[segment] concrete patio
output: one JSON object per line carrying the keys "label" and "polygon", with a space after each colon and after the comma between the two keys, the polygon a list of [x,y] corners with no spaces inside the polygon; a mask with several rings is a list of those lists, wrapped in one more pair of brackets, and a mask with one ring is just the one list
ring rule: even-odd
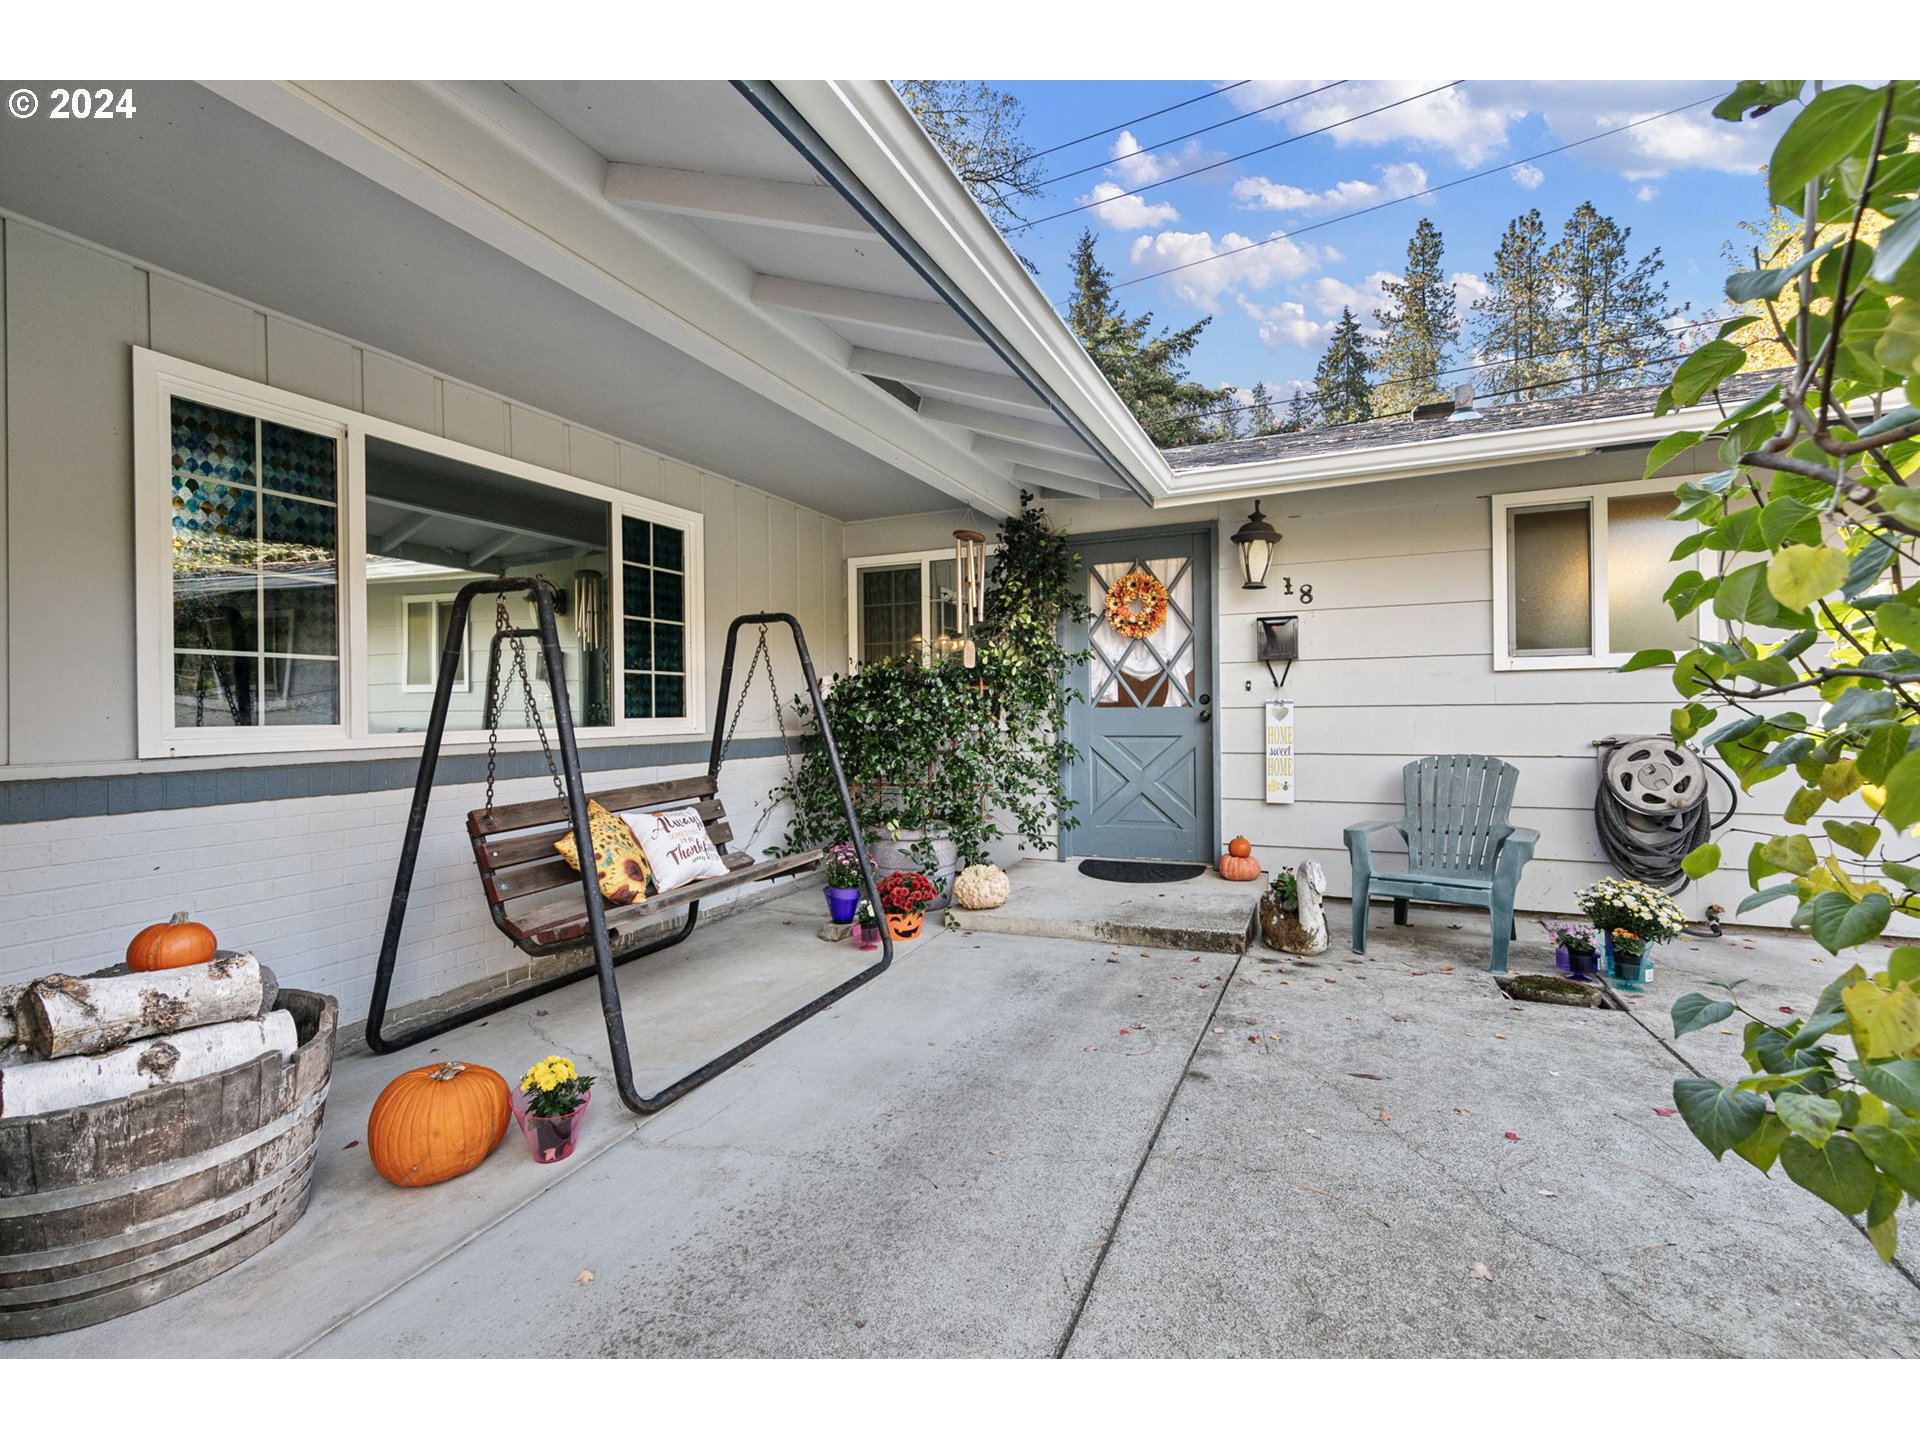
{"label": "concrete patio", "polygon": [[[1667,1048],[1666,1006],[1700,979],[1751,976],[1750,1008],[1805,1007],[1837,967],[1801,937],[1760,934],[1669,946],[1652,992],[1630,1012],[1515,1005],[1486,976],[1484,919],[1424,909],[1401,931],[1382,914],[1371,955],[1347,954],[1345,911],[1334,906],[1335,952],[1314,961],[1283,961],[1257,944],[1244,956],[938,929],[903,947],[892,971],[659,1116],[640,1121],[599,1091],[581,1151],[561,1166],[535,1166],[515,1133],[474,1173],[430,1190],[398,1191],[373,1175],[362,1141],[370,1101],[390,1076],[435,1054],[487,1063],[510,1077],[552,1051],[603,1074],[605,1042],[591,985],[574,986],[397,1057],[340,1056],[310,1213],[268,1251],[183,1297],[88,1330],[0,1347],[0,1355],[1214,1356],[1915,1354],[1920,1291],[1905,1270],[1881,1266],[1858,1230],[1798,1187],[1710,1157],[1666,1109],[1681,1060],[1719,1078],[1741,1072],[1737,1035],[1709,1029]],[[855,968],[862,956],[815,940],[819,896],[803,889],[704,928],[687,946],[622,971],[648,1089]],[[1551,967],[1538,927],[1523,926],[1515,968]]]}

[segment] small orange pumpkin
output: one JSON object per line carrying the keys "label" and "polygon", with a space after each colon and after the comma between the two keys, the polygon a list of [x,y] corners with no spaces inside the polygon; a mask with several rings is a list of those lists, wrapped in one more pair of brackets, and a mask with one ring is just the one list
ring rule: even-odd
{"label": "small orange pumpkin", "polygon": [[1238,856],[1228,853],[1221,856],[1218,861],[1218,871],[1224,879],[1236,881],[1257,880],[1262,872],[1259,861],[1249,856]]}
{"label": "small orange pumpkin", "polygon": [[1228,855],[1238,858],[1245,858],[1251,856],[1253,848],[1250,841],[1245,836],[1236,836],[1229,844],[1227,848]]}
{"label": "small orange pumpkin", "polygon": [[369,1155],[378,1174],[399,1187],[417,1187],[435,1184],[473,1170],[490,1154],[503,1138],[511,1117],[510,1095],[504,1078],[492,1069],[468,1062],[450,1061],[406,1071],[387,1085],[376,1100],[369,1115],[367,1141]]}
{"label": "small orange pumpkin", "polygon": [[217,948],[216,936],[206,925],[189,921],[187,912],[175,912],[169,921],[146,926],[132,940],[126,954],[126,963],[131,971],[146,972],[206,963],[214,958]]}

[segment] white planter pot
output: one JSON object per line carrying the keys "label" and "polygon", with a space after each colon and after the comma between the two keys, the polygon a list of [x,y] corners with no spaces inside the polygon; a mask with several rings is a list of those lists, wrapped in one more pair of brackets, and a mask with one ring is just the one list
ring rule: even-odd
{"label": "white planter pot", "polygon": [[[868,848],[874,862],[876,881],[882,881],[888,873],[922,868],[910,852],[926,835],[920,831],[901,831],[897,837],[887,836],[869,839]],[[924,872],[940,892],[938,898],[929,904],[928,910],[944,909],[951,903],[951,884],[959,870],[957,844],[946,837],[935,837],[930,840],[937,862],[935,869]]]}

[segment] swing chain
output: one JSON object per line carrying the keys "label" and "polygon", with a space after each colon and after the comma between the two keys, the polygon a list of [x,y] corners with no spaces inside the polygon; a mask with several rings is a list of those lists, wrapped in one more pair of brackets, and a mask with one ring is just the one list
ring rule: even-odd
{"label": "swing chain", "polygon": [[[785,718],[785,710],[780,700],[774,666],[768,646],[768,627],[763,623],[759,628],[757,644],[719,752],[723,761],[730,750],[748,697],[751,693],[756,672],[765,660],[767,684],[781,743],[781,750],[788,777],[788,789],[793,794],[797,824],[802,828],[801,843],[806,844],[804,809],[800,804],[799,779]],[[773,811],[765,809],[747,842],[750,847],[761,826]]]}
{"label": "swing chain", "polygon": [[[496,638],[507,633],[512,654],[507,676],[509,684],[518,676],[527,718],[538,739],[547,768],[558,798],[566,800],[566,791],[555,764],[551,745],[533,695],[533,687],[521,635],[515,634],[504,593],[496,597]],[[493,811],[499,734],[499,692],[498,643],[491,648],[485,713],[489,724],[485,800],[485,813],[490,820]]]}

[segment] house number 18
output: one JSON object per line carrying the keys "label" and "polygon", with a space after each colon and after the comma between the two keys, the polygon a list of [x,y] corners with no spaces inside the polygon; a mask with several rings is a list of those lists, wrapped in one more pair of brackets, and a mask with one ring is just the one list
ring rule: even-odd
{"label": "house number 18", "polygon": [[[1304,605],[1310,605],[1314,602],[1312,582],[1302,583],[1297,591],[1300,603]],[[1282,595],[1295,595],[1295,588],[1290,577],[1282,576]]]}

